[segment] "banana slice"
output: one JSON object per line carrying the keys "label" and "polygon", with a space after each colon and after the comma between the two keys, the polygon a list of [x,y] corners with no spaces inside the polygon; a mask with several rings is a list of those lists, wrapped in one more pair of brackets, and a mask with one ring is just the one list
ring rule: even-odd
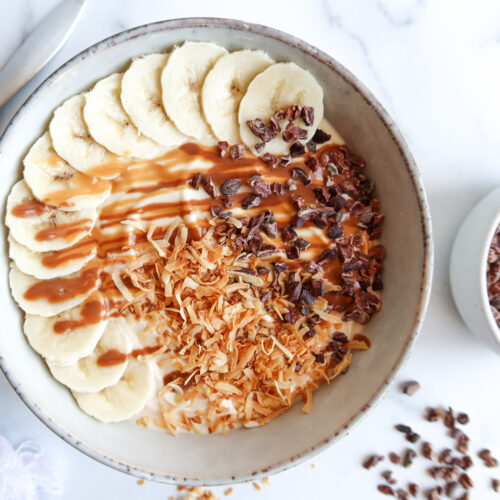
{"label": "banana slice", "polygon": [[8,197],[7,202],[5,221],[15,239],[32,251],[43,252],[58,250],[71,246],[92,232],[97,216],[96,208],[87,208],[79,211],[67,212],[56,209],[52,209],[45,204],[35,199],[25,182],[22,180],[14,185]]}
{"label": "banana slice", "polygon": [[258,50],[240,50],[223,56],[217,61],[204,80],[202,91],[202,106],[205,117],[215,135],[218,139],[227,141],[231,144],[241,143],[238,119],[238,109],[242,98],[245,94],[251,81],[274,62],[265,52]]}
{"label": "banana slice", "polygon": [[86,393],[73,391],[73,394],[78,404],[83,411],[88,414],[103,422],[119,422],[128,419],[143,409],[154,390],[154,381],[152,368],[149,364],[140,362],[131,358],[121,380],[115,385],[108,387],[97,393]]}
{"label": "banana slice", "polygon": [[123,107],[133,123],[141,133],[164,146],[174,146],[186,142],[187,137],[179,131],[168,117],[163,109],[161,93],[161,73],[168,58],[167,54],[149,54],[133,60],[130,66],[124,73],[121,86],[121,100]]}
{"label": "banana slice", "polygon": [[111,189],[111,183],[107,181],[83,174],[66,163],[53,149],[49,133],[45,132],[34,144],[24,160],[24,179],[34,196],[39,200],[49,205],[68,211],[74,211],[86,208],[96,208],[109,196]]}
{"label": "banana slice", "polygon": [[205,76],[219,58],[227,53],[226,49],[213,43],[203,42],[185,42],[182,46],[175,48],[170,55],[161,75],[162,96],[164,109],[177,127],[183,134],[198,139],[206,139],[212,135],[209,127],[204,119],[201,107],[201,90]]}
{"label": "banana slice", "polygon": [[93,138],[113,153],[124,156],[145,159],[149,159],[160,156],[165,153],[166,149],[151,139],[141,134],[133,124],[123,108],[120,100],[122,73],[115,73],[96,83],[92,90],[87,95],[83,113],[85,121]]}
{"label": "banana slice", "polygon": [[66,249],[53,252],[34,252],[19,243],[9,234],[9,256],[16,264],[19,270],[38,279],[50,279],[67,275],[75,272],[81,269],[84,265],[95,257],[97,253],[97,243],[93,240],[89,238],[82,240],[75,245]]}
{"label": "banana slice", "polygon": [[65,277],[61,277],[48,280],[39,280],[20,271],[12,261],[9,278],[12,294],[17,303],[26,313],[46,317],[53,316],[81,304],[100,284],[99,272],[97,268],[87,268]]}
{"label": "banana slice", "polygon": [[54,114],[49,126],[50,135],[52,140],[53,146],[58,155],[74,168],[84,173],[100,165],[114,162],[118,159],[101,145],[94,141],[89,132],[83,117],[83,109],[86,101],[85,94],[80,94],[70,98],[55,110]]}
{"label": "banana slice", "polygon": [[94,293],[84,303],[64,312],[52,317],[45,317],[29,314],[25,315],[24,332],[32,348],[43,357],[52,365],[69,366],[73,365],[83,358],[90,355],[103,335],[108,322],[106,305],[104,297],[99,293]]}
{"label": "banana slice", "polygon": [[[298,126],[307,130],[308,134],[304,142],[310,140],[323,117],[323,89],[311,73],[291,62],[274,64],[255,77],[250,84],[247,91],[240,104],[238,115],[242,142],[255,153],[254,145],[262,141],[254,135],[247,125],[247,121],[259,118],[266,123],[277,110],[284,109],[293,104],[312,107],[314,111],[314,120],[311,126],[306,127],[300,119],[296,122]],[[287,154],[291,145],[283,141],[280,133],[277,137],[266,144],[264,151],[273,154]]]}
{"label": "banana slice", "polygon": [[[127,336],[117,327],[117,322],[109,321],[105,330],[97,345],[90,355],[80,359],[75,364],[68,366],[58,366],[48,361],[47,363],[52,374],[57,380],[71,389],[80,392],[98,392],[119,382],[128,364],[128,353],[131,347],[131,343]],[[116,363],[105,365],[106,355],[109,359],[114,355]]]}

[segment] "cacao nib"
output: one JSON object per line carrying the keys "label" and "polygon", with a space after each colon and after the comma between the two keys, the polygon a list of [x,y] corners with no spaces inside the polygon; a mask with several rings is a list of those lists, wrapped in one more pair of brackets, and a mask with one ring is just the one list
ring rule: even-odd
{"label": "cacao nib", "polygon": [[494,467],[498,466],[498,460],[494,457],[491,455],[491,451],[488,449],[482,449],[478,454],[478,455],[483,461],[485,466],[488,467]]}
{"label": "cacao nib", "polygon": [[210,209],[212,217],[217,217],[222,211],[222,207],[220,206],[214,205],[210,207]]}
{"label": "cacao nib", "polygon": [[459,477],[459,481],[463,488],[465,489],[469,489],[473,487],[473,483],[471,479],[466,473],[462,473]]}
{"label": "cacao nib", "polygon": [[294,204],[298,209],[302,208],[303,205],[305,201],[303,197],[297,194],[292,194],[290,198]]}
{"label": "cacao nib", "polygon": [[297,240],[296,238],[295,244],[300,250],[304,250],[308,248],[310,246],[310,242],[302,238],[298,238]]}
{"label": "cacao nib", "polygon": [[255,195],[250,195],[242,202],[242,206],[244,209],[248,209],[253,208],[259,205],[261,200],[259,196]]}
{"label": "cacao nib", "polygon": [[314,120],[314,110],[313,108],[308,106],[304,106],[302,109],[300,114],[303,121],[306,126],[310,126],[313,124]]}
{"label": "cacao nib", "polygon": [[322,144],[330,140],[332,136],[326,133],[322,130],[321,129],[317,129],[314,134],[312,140],[315,144]]}
{"label": "cacao nib", "polygon": [[313,337],[317,334],[316,330],[314,328],[310,328],[308,331],[303,334],[303,340],[306,340]]}
{"label": "cacao nib", "polygon": [[322,265],[327,262],[333,260],[334,260],[338,257],[338,253],[337,249],[333,248],[329,248],[329,249],[324,250],[320,256],[316,259],[317,264]]}
{"label": "cacao nib", "polygon": [[386,485],[378,485],[377,488],[380,492],[386,495],[390,495],[394,496],[394,492],[392,488],[390,486]]}
{"label": "cacao nib", "polygon": [[322,204],[326,205],[330,197],[329,191],[325,188],[324,187],[316,186],[313,191],[317,201]]}
{"label": "cacao nib", "polygon": [[305,268],[306,272],[310,273],[311,274],[315,274],[319,272],[322,272],[323,270],[320,265],[313,261],[308,261],[306,264]]}
{"label": "cacao nib", "polygon": [[248,127],[252,132],[256,136],[264,142],[268,142],[271,139],[270,134],[268,129],[264,123],[260,118],[257,118],[253,120],[248,120],[246,123]]}
{"label": "cacao nib", "polygon": [[286,263],[280,262],[274,262],[273,265],[277,273],[285,272],[288,268],[288,266]]}
{"label": "cacao nib", "polygon": [[272,296],[272,292],[271,291],[267,291],[264,295],[261,296],[261,301],[264,305]]}
{"label": "cacao nib", "polygon": [[275,245],[267,244],[263,244],[265,245],[261,245],[260,249],[258,250],[257,255],[260,257],[265,257],[273,254],[277,251],[277,247]]}
{"label": "cacao nib", "polygon": [[218,149],[219,156],[223,158],[226,156],[229,149],[229,144],[225,141],[219,141],[217,145]]}
{"label": "cacao nib", "polygon": [[277,167],[279,162],[277,157],[269,153],[265,153],[262,157],[262,159],[266,164],[269,168],[274,169]]}
{"label": "cacao nib", "polygon": [[217,197],[215,189],[215,186],[210,175],[204,175],[201,181],[202,184],[204,189],[212,198],[216,198]]}
{"label": "cacao nib", "polygon": [[308,168],[314,173],[315,172],[319,169],[319,164],[317,160],[314,156],[311,156],[305,160],[305,163]]}
{"label": "cacao nib", "polygon": [[406,383],[403,389],[403,391],[406,395],[411,396],[415,394],[420,388],[420,384],[416,381],[411,381]]}
{"label": "cacao nib", "polygon": [[278,232],[278,228],[277,224],[274,220],[273,222],[265,223],[262,224],[262,228],[267,235],[271,238],[275,238],[277,236]]}
{"label": "cacao nib", "polygon": [[253,237],[248,241],[248,244],[252,253],[256,254],[260,251],[263,241],[261,235],[257,235]]}
{"label": "cacao nib", "polygon": [[264,199],[271,195],[271,185],[266,182],[260,181],[255,183],[253,187],[254,189],[255,194],[259,195],[262,199]]}
{"label": "cacao nib", "polygon": [[299,217],[306,220],[309,220],[313,218],[318,215],[318,211],[316,208],[309,206],[304,206],[300,208],[299,209],[297,215]]}
{"label": "cacao nib", "polygon": [[305,139],[307,136],[307,130],[299,128],[298,126],[291,122],[289,122],[285,128],[284,133],[283,131],[282,137],[285,142],[290,143],[295,141],[299,139]]}
{"label": "cacao nib", "polygon": [[198,190],[202,181],[203,177],[203,173],[199,172],[192,178],[191,183],[192,187],[196,190]]}
{"label": "cacao nib", "polygon": [[234,206],[234,202],[232,198],[224,195],[225,196],[221,196],[221,201],[225,209],[226,208],[231,208]]}
{"label": "cacao nib", "polygon": [[297,238],[297,234],[292,228],[288,227],[284,227],[282,230],[282,238],[284,242],[288,242],[293,241]]}
{"label": "cacao nib", "polygon": [[307,142],[306,145],[308,149],[311,153],[315,153],[317,149],[317,147],[315,143],[311,140]]}
{"label": "cacao nib", "polygon": [[416,497],[418,494],[419,489],[417,484],[413,483],[409,483],[408,486],[408,490],[413,497]]}
{"label": "cacao nib", "polygon": [[316,353],[314,354],[315,360],[316,362],[320,364],[325,364],[325,357],[323,353]]}
{"label": "cacao nib", "polygon": [[290,146],[290,156],[293,158],[304,154],[305,152],[305,147],[302,143],[298,142],[296,142]]}
{"label": "cacao nib", "polygon": [[262,175],[260,174],[256,174],[252,176],[247,180],[247,184],[251,186],[252,187],[256,184],[254,183],[261,182],[262,180]]}
{"label": "cacao nib", "polygon": [[321,229],[323,229],[326,227],[327,223],[327,218],[325,214],[321,214],[313,218],[313,221],[316,226]]}
{"label": "cacao nib", "polygon": [[338,211],[345,207],[346,202],[345,198],[339,195],[333,194],[335,193],[329,193],[332,195],[327,204],[327,205],[331,207],[335,210]]}
{"label": "cacao nib", "polygon": [[280,166],[287,166],[290,164],[291,160],[291,155],[289,154],[284,154],[286,155],[281,155],[278,160],[279,167]]}
{"label": "cacao nib", "polygon": [[335,239],[343,235],[343,230],[338,224],[334,223],[333,223],[329,229],[327,234],[329,238],[334,239]]}
{"label": "cacao nib", "polygon": [[384,457],[380,455],[371,455],[362,463],[363,467],[367,469],[370,469],[376,465],[384,459]]}
{"label": "cacao nib", "polygon": [[290,122],[294,121],[300,117],[301,110],[300,106],[296,104],[292,104],[284,111],[284,115]]}
{"label": "cacao nib", "polygon": [[411,449],[407,449],[404,454],[403,457],[403,461],[402,463],[404,467],[408,467],[412,465],[413,461],[413,460],[417,455],[415,451]]}
{"label": "cacao nib", "polygon": [[300,250],[295,246],[294,245],[287,248],[286,251],[287,256],[291,259],[295,259],[299,258],[300,254]]}
{"label": "cacao nib", "polygon": [[381,475],[387,482],[388,483],[392,485],[396,484],[396,480],[394,479],[392,475],[392,471],[388,470],[381,472]]}
{"label": "cacao nib", "polygon": [[229,157],[233,159],[238,159],[246,155],[247,151],[244,145],[240,144],[234,144],[236,145],[232,145],[229,149]]}
{"label": "cacao nib", "polygon": [[311,283],[311,292],[314,297],[317,297],[324,296],[325,292],[326,292],[325,289],[323,281],[319,280],[313,280]]}
{"label": "cacao nib", "polygon": [[302,289],[302,283],[299,281],[295,282],[292,282],[289,287],[289,291],[290,301],[297,303],[301,295]]}
{"label": "cacao nib", "polygon": [[265,148],[265,143],[261,142],[263,143],[256,143],[254,147],[256,151],[258,154],[262,153],[262,152]]}
{"label": "cacao nib", "polygon": [[309,306],[313,304],[315,299],[313,295],[306,289],[302,287],[302,293],[301,291],[300,298],[301,302],[307,306]]}
{"label": "cacao nib", "polygon": [[230,196],[235,194],[240,188],[242,184],[241,180],[237,178],[232,178],[234,179],[229,179],[223,182],[223,183],[220,188],[220,190],[223,195]]}
{"label": "cacao nib", "polygon": [[275,195],[280,196],[284,195],[286,191],[284,186],[281,184],[277,182],[273,182],[272,185],[272,190]]}

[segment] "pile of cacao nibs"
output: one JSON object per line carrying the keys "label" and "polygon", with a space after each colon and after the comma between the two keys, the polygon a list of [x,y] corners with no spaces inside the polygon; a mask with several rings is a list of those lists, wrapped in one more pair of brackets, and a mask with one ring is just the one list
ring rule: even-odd
{"label": "pile of cacao nibs", "polygon": [[[478,449],[477,454],[478,460],[474,460],[469,453],[470,443],[470,438],[464,431],[464,426],[469,423],[469,416],[462,412],[456,412],[451,408],[429,407],[426,412],[425,419],[430,422],[440,422],[446,434],[454,440],[454,450],[446,447],[438,449],[435,445],[423,438],[407,425],[403,424],[395,424],[395,430],[401,433],[408,442],[416,446],[412,448],[406,447],[400,454],[392,451],[387,454],[387,458],[394,466],[408,468],[418,461],[425,463],[427,472],[433,483],[430,487],[424,488],[416,482],[408,482],[405,486],[399,484],[392,470],[384,468],[380,476],[386,481],[377,486],[377,490],[384,495],[393,496],[400,500],[408,500],[416,497],[420,494],[429,500],[438,500],[446,497],[458,500],[468,500],[474,484],[467,471],[478,462],[484,467],[491,468],[498,467],[498,461],[488,449]],[[363,467],[370,470],[386,459],[384,455],[375,454],[367,457],[363,462]],[[415,380],[405,384],[403,392],[409,396],[413,395],[421,387]],[[496,492],[500,492],[500,481],[496,478],[491,478],[490,487]]]}
{"label": "pile of cacao nibs", "polygon": [[[302,106],[293,104],[284,109],[277,110],[271,117],[267,125],[264,122],[260,117],[253,120],[248,120],[246,124],[255,136],[259,138],[262,142],[255,144],[255,150],[260,154],[265,148],[266,143],[279,136],[280,132],[283,141],[291,144],[290,149],[290,156],[294,157],[305,153],[305,146],[299,141],[308,138],[308,129],[298,126],[302,124],[307,127],[313,126],[314,120],[314,108],[307,106]],[[315,141],[313,137],[307,144],[311,152],[316,152],[316,144],[325,142],[330,138],[320,141]],[[316,139],[320,139],[327,136],[323,131],[316,132]],[[282,132],[281,122],[288,121]]]}
{"label": "pile of cacao nibs", "polygon": [[487,282],[488,290],[488,297],[494,317],[499,327],[500,327],[500,225],[498,227],[492,241],[488,256]]}
{"label": "pile of cacao nibs", "polygon": [[[311,275],[324,272],[340,263],[339,281],[333,294],[343,300],[331,305],[329,309],[343,314],[343,320],[366,324],[382,305],[377,293],[383,289],[382,276],[385,247],[372,242],[380,238],[383,218],[380,201],[373,197],[374,183],[364,174],[365,162],[343,146],[330,145],[319,150],[310,146],[310,152],[292,162],[293,153],[278,157],[267,153],[260,158],[270,170],[281,168],[279,179],[283,182],[267,182],[264,174],[258,173],[248,176],[228,178],[216,186],[209,171],[196,174],[189,182],[192,188],[205,190],[214,201],[210,209],[213,217],[223,219],[228,237],[233,237],[237,246],[259,257],[275,257],[277,264],[282,264],[283,251],[288,259]],[[239,205],[245,210],[256,209],[271,197],[279,197],[291,203],[294,209],[288,222],[278,224],[272,210],[268,208],[250,217],[233,217],[232,208]],[[304,227],[313,227],[323,231],[330,242],[322,253],[313,260],[302,259],[302,254],[312,243],[298,235],[296,229]],[[229,157],[237,161],[246,155],[245,146],[219,142],[218,147],[220,157]],[[305,123],[310,123],[312,110],[294,105],[281,113],[292,120],[300,116]],[[328,142],[331,137],[318,128],[310,142],[315,145]],[[344,234],[343,221],[346,217],[355,220],[358,231],[348,235]],[[269,135],[265,124],[259,122],[251,126],[267,140]],[[303,311],[307,312],[307,302],[292,313],[290,318],[295,318]],[[322,288],[309,290],[311,294],[323,296],[326,292]],[[273,132],[280,130],[279,119],[275,118]],[[240,192],[244,185],[251,187],[253,192]],[[275,244],[265,244],[264,236],[271,238]],[[310,282],[302,284],[306,292]],[[366,251],[367,238],[370,244]]]}

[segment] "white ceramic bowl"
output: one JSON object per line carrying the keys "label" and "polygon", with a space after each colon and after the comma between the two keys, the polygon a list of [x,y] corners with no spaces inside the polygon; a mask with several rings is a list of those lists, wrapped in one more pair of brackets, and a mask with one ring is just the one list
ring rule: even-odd
{"label": "white ceramic bowl", "polygon": [[493,237],[500,222],[500,186],[484,198],[476,205],[463,222],[457,234],[451,254],[450,267],[450,278],[453,296],[458,309],[464,321],[472,333],[498,354],[500,354],[500,330],[494,318],[488,299],[486,278],[487,274],[487,258]]}
{"label": "white ceramic bowl", "polygon": [[2,171],[0,194],[4,200],[13,183],[19,178],[21,161],[29,146],[47,126],[52,111],[66,98],[87,89],[98,79],[112,72],[123,69],[131,57],[150,52],[161,51],[183,40],[211,40],[232,49],[261,48],[277,60],[291,60],[315,73],[325,92],[325,114],[354,151],[368,161],[367,173],[376,181],[376,191],[386,215],[382,242],[387,246],[384,300],[383,308],[366,327],[366,333],[373,340],[371,350],[355,355],[350,371],[332,384],[316,390],[312,410],[307,416],[297,406],[262,428],[233,430],[227,436],[182,434],[176,439],[164,432],[141,428],[134,423],[102,424],[81,412],[68,391],[51,377],[42,360],[31,350],[22,333],[22,315],[10,296],[7,283],[7,242],[2,241],[0,266],[2,317],[2,332],[0,336],[0,365],[18,394],[41,420],[56,433],[78,449],[104,463],[143,478],[168,482],[212,485],[242,481],[282,470],[301,461],[340,439],[360,420],[383,395],[407,356],[420,328],[428,300],[432,269],[432,245],[429,211],[418,170],[399,131],[390,117],[367,89],[352,75],[328,55],[289,35],[266,27],[225,19],[180,19],[151,24],[120,33],[89,48],[65,64],[39,87],[16,115],[0,143]]}

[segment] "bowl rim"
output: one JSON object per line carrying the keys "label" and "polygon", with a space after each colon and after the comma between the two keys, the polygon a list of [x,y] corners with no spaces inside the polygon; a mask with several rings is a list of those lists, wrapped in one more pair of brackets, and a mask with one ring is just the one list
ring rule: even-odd
{"label": "bowl rim", "polygon": [[[487,261],[489,252],[493,238],[500,223],[500,207],[498,207],[490,221],[487,230],[484,234],[479,255],[479,287],[480,299],[483,304],[483,308],[485,319],[490,331],[491,337],[500,345],[500,328],[495,321],[493,313],[488,297],[487,274]],[[500,188],[496,188],[487,195],[483,200],[487,198],[494,197],[500,190]]]}
{"label": "bowl rim", "polygon": [[153,22],[130,28],[112,35],[88,47],[68,60],[44,80],[31,94],[17,111],[0,138],[0,159],[7,142],[14,133],[17,124],[33,102],[37,100],[46,88],[65,75],[70,69],[91,56],[130,39],[147,36],[154,32],[172,30],[183,28],[210,28],[229,29],[247,32],[278,40],[311,56],[327,66],[345,80],[374,110],[399,150],[414,189],[417,200],[423,237],[423,265],[419,298],[411,334],[389,374],[372,396],[346,424],[342,430],[310,445],[297,455],[289,457],[263,469],[235,476],[210,480],[175,476],[155,473],[121,462],[95,450],[61,428],[58,423],[46,415],[36,403],[25,392],[7,365],[7,361],[0,355],[0,368],[15,391],[36,417],[57,435],[72,446],[95,460],[120,471],[144,479],[182,485],[187,482],[194,485],[213,486],[237,483],[280,472],[300,463],[322,451],[351,431],[384,396],[392,383],[396,378],[412,350],[422,325],[429,301],[432,280],[434,257],[434,247],[431,222],[430,210],[419,169],[407,144],[391,116],[370,91],[348,70],[331,56],[302,40],[285,32],[263,25],[233,19],[209,17],[186,17]]}

